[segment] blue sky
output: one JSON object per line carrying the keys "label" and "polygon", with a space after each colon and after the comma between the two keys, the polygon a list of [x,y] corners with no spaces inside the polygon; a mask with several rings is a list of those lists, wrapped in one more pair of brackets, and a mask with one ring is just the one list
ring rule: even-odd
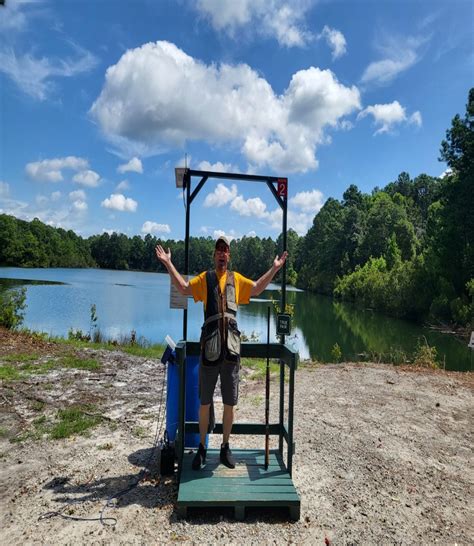
{"label": "blue sky", "polygon": [[[473,1],[467,0],[436,1],[432,0],[291,0],[83,0],[8,0],[0,10],[0,211],[29,221],[35,217],[51,225],[71,229],[83,236],[115,231],[131,236],[149,233],[165,238],[184,238],[184,207],[181,193],[175,188],[174,167],[187,164],[190,168],[289,177],[289,225],[303,236],[328,197],[339,198],[351,183],[366,193],[397,178],[399,173],[441,175],[447,166],[438,161],[440,143],[455,113],[464,113],[469,88],[474,84]],[[193,205],[190,224],[192,235],[278,236],[282,225],[278,206],[263,184],[208,181]]]}

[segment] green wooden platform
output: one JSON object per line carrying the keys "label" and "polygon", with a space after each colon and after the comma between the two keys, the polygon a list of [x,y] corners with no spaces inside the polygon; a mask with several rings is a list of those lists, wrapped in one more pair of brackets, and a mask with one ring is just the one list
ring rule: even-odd
{"label": "green wooden platform", "polygon": [[279,450],[271,450],[268,470],[264,469],[264,450],[232,450],[236,463],[235,469],[230,469],[219,463],[219,449],[208,449],[205,467],[197,471],[192,470],[191,466],[194,453],[184,453],[182,471],[177,503],[178,517],[186,517],[188,513],[188,508],[196,507],[212,509],[219,507],[230,507],[234,508],[235,519],[244,520],[245,508],[250,507],[270,508],[275,507],[288,507],[291,520],[298,520],[300,516],[300,499],[293,484],[291,477],[282,460]]}

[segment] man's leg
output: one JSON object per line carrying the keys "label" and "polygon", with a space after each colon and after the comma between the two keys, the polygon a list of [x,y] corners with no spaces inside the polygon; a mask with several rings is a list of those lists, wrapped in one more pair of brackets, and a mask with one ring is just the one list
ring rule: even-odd
{"label": "man's leg", "polygon": [[203,446],[205,443],[205,441],[208,430],[209,422],[210,404],[201,404],[199,410],[199,424],[200,442]]}
{"label": "man's leg", "polygon": [[230,435],[233,423],[234,417],[234,406],[224,404],[223,419],[223,442],[224,444],[229,442]]}
{"label": "man's leg", "polygon": [[238,401],[239,373],[240,362],[230,363],[225,362],[221,366],[221,383],[222,397],[224,406],[223,417],[223,442],[221,446],[220,457],[220,461],[226,466],[230,468],[235,468],[235,461],[229,446],[229,440],[234,418],[234,408]]}
{"label": "man's leg", "polygon": [[192,467],[195,471],[199,469],[205,464],[206,458],[205,440],[209,424],[210,410],[213,394],[217,380],[218,372],[218,367],[204,366],[200,363],[199,376],[199,395],[201,403],[199,410],[199,422],[200,444],[192,463]]}

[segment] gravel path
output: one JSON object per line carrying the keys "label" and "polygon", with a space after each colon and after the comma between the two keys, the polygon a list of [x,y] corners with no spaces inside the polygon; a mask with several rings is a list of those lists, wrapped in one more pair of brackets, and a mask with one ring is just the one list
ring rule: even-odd
{"label": "gravel path", "polygon": [[[242,523],[234,520],[232,511],[194,512],[186,521],[176,517],[177,486],[174,477],[163,479],[155,472],[104,512],[104,517],[116,518],[116,525],[105,526],[96,521],[63,520],[59,517],[37,521],[40,515],[66,506],[65,514],[77,517],[97,518],[109,497],[133,484],[148,457],[155,434],[163,374],[161,363],[116,352],[87,350],[79,353],[100,360],[100,371],[59,370],[1,384],[0,493],[0,540],[2,544],[149,544],[176,542],[207,544],[217,543],[248,544],[407,544],[473,544],[474,538],[472,447],[472,417],[473,403],[472,374],[463,374],[406,370],[389,366],[347,364],[300,367],[296,375],[294,484],[301,497],[301,520],[291,523],[284,512],[249,511]],[[57,440],[28,438],[20,442],[10,441],[31,428],[40,414],[50,418],[61,407],[84,402],[95,404],[105,418],[89,435]],[[264,421],[264,381],[251,380],[248,370],[244,370],[237,421]],[[263,437],[233,437],[232,446],[263,448]],[[56,357],[54,347],[37,348],[43,360]],[[11,352],[5,343],[0,344],[0,355]],[[277,377],[272,379],[272,393],[277,393]],[[272,421],[278,402],[272,397]],[[220,438],[212,436],[211,445],[218,446]]]}

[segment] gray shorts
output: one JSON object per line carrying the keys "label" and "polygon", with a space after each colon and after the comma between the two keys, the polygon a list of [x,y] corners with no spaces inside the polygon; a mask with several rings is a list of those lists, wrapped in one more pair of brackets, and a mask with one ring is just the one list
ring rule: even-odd
{"label": "gray shorts", "polygon": [[238,402],[239,384],[239,375],[240,361],[234,363],[222,362],[211,366],[203,365],[201,361],[199,368],[199,390],[200,404],[205,405],[209,404],[213,401],[213,396],[218,377],[220,374],[222,400],[225,405],[235,406]]}

